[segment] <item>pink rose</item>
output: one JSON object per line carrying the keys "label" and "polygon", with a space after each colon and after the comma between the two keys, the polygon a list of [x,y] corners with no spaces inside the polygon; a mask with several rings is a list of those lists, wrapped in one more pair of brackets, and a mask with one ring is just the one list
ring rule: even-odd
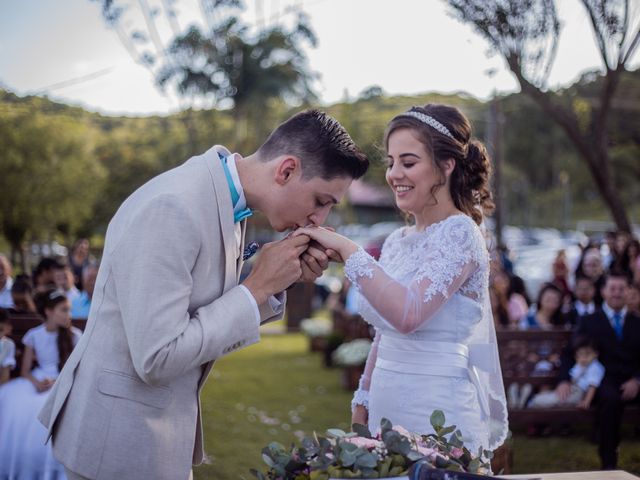
{"label": "pink rose", "polygon": [[350,437],[343,440],[357,446],[365,449],[372,450],[376,448],[380,448],[384,446],[384,443],[378,440],[361,437]]}
{"label": "pink rose", "polygon": [[453,447],[450,452],[452,457],[457,459],[461,457],[464,453],[464,452],[462,449],[457,447]]}
{"label": "pink rose", "polygon": [[422,439],[420,435],[411,432],[401,426],[393,426],[393,430],[397,432],[403,436],[414,442],[421,442]]}
{"label": "pink rose", "polygon": [[420,445],[418,445],[417,448],[418,452],[422,455],[430,460],[430,461],[434,461],[438,452],[434,449],[430,448]]}

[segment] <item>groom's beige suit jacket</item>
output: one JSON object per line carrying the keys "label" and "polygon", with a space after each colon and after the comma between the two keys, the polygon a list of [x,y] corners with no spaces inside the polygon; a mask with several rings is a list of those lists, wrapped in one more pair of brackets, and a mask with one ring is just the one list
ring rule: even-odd
{"label": "groom's beige suit jacket", "polygon": [[[93,479],[148,479],[187,480],[192,465],[203,462],[203,441],[199,395],[215,359],[259,341],[259,323],[250,296],[238,285],[241,262],[238,258],[244,243],[244,223],[241,235],[236,235],[230,193],[217,152],[229,155],[224,147],[217,146],[176,168],[158,176],[141,187],[124,202],[109,224],[101,263],[85,332],[60,374],[39,417],[53,437],[54,455],[70,470]],[[280,318],[282,309],[274,310],[270,302],[260,307],[261,322]]]}

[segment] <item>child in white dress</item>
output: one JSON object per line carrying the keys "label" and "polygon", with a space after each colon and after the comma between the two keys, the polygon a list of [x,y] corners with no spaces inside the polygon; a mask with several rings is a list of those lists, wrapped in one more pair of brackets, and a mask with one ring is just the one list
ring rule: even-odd
{"label": "child in white dress", "polygon": [[4,309],[0,308],[0,385],[7,383],[9,380],[11,370],[16,366],[15,353],[15,344],[8,336],[11,331],[11,325],[9,319],[8,312]]}
{"label": "child in white dress", "polygon": [[37,299],[38,310],[45,320],[43,324],[28,331],[22,341],[25,347],[21,364],[21,376],[0,387],[0,468],[0,479],[20,479],[56,480],[65,478],[64,469],[54,458],[50,444],[45,445],[46,430],[37,419],[37,415],[46,400],[48,392],[81,335],[81,331],[71,326],[70,303],[63,291],[49,290],[41,294]]}

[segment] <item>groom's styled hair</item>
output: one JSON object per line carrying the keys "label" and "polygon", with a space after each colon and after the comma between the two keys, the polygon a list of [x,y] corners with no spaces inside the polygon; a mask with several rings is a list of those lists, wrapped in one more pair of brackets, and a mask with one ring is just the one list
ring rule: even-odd
{"label": "groom's styled hair", "polygon": [[301,112],[293,116],[276,128],[258,150],[258,155],[265,161],[269,161],[280,155],[293,155],[300,159],[302,168],[302,177],[306,180],[317,176],[327,181],[339,177],[349,177],[356,179],[364,175],[368,168],[369,162],[366,156],[357,146],[343,127],[334,119],[323,112],[314,109]]}

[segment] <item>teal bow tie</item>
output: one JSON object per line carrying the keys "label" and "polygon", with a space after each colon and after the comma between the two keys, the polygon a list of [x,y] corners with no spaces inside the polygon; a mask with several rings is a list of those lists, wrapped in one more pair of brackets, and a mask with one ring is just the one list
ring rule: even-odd
{"label": "teal bow tie", "polygon": [[237,204],[240,199],[240,196],[237,190],[227,164],[227,159],[219,153],[218,154],[221,161],[230,192],[231,196],[232,204],[234,208],[234,221],[235,223],[239,222],[252,215],[253,213],[250,208],[245,208],[236,212],[235,208]]}

